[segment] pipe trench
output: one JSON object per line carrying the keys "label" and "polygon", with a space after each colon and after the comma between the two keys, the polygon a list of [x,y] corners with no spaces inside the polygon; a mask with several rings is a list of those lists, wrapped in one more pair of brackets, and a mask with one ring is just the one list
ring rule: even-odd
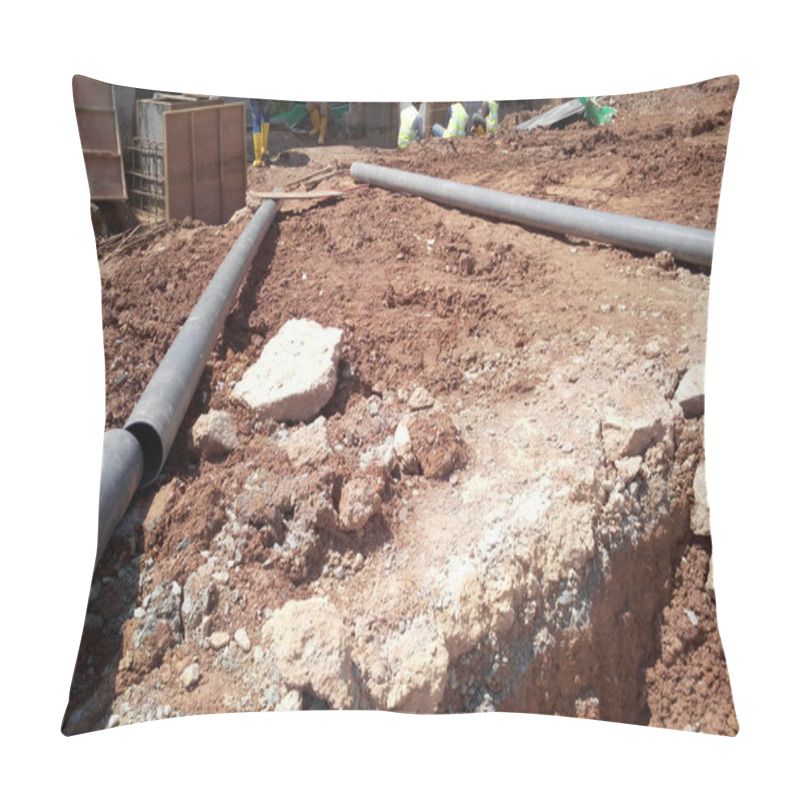
{"label": "pipe trench", "polygon": [[[152,484],[163,466],[224,321],[233,306],[245,274],[278,210],[275,201],[265,201],[237,240],[179,332],[122,429],[107,432],[104,438],[96,564],[123,515],[137,489]],[[485,215],[547,232],[568,234],[648,253],[670,251],[677,260],[704,267],[711,266],[715,233],[711,231],[560,204],[355,161],[349,171],[354,180],[390,190],[412,194],[469,212]]]}
{"label": "pipe trench", "polygon": [[151,484],[158,475],[173,443],[219,333],[236,300],[237,295],[248,269],[277,213],[277,204],[270,200],[262,204],[233,246],[189,315],[141,396],[122,429],[107,431],[104,437],[99,512],[97,563],[137,489]]}
{"label": "pipe trench", "polygon": [[353,162],[350,172],[353,179],[387,189],[415,195],[469,212],[485,215],[547,232],[567,234],[647,253],[655,253],[665,250],[671,252],[676,260],[703,267],[711,267],[714,242],[713,231],[572,206],[512,194],[360,162]]}

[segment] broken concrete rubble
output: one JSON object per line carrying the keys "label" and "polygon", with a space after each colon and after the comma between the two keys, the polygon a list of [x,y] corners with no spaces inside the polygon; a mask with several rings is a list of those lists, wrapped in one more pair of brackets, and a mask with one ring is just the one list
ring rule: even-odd
{"label": "broken concrete rubble", "polygon": [[690,519],[691,528],[694,535],[699,536],[710,536],[710,519],[706,485],[705,468],[705,460],[696,469],[693,485],[693,501]]}
{"label": "broken concrete rubble", "polygon": [[233,450],[239,445],[234,422],[230,414],[224,411],[212,410],[207,414],[201,415],[191,429],[190,446],[191,451],[204,458],[211,459],[221,458]]}
{"label": "broken concrete rubble", "polygon": [[675,399],[680,405],[686,417],[698,417],[703,415],[705,398],[704,391],[704,366],[700,364],[694,364],[687,371],[681,380],[675,393]]}
{"label": "broken concrete rubble", "polygon": [[341,526],[347,531],[356,532],[360,531],[373,515],[380,509],[381,503],[380,494],[376,489],[373,481],[367,477],[357,477],[348,481],[343,485],[339,505],[339,517]]}
{"label": "broken concrete rubble", "polygon": [[304,601],[289,601],[266,621],[262,629],[262,645],[273,654],[284,681],[290,686],[303,690],[308,690],[337,708],[350,708],[355,700],[352,660],[345,630],[340,614],[329,600],[321,598],[312,598]]}
{"label": "broken concrete rubble", "polygon": [[243,400],[261,415],[280,421],[296,422],[312,420],[331,398],[335,390],[343,331],[335,328],[324,328],[316,322],[306,319],[291,319],[285,323],[275,337],[266,344],[257,362],[248,369],[232,391],[233,397]]}
{"label": "broken concrete rubble", "polygon": [[281,443],[294,467],[301,467],[317,465],[323,462],[333,453],[328,436],[327,423],[324,417],[319,416],[310,425],[301,425],[291,431],[287,437]]}

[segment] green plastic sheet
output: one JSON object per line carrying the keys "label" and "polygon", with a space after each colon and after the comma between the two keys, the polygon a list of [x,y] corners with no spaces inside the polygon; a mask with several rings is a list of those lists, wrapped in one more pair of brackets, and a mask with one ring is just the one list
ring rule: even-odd
{"label": "green plastic sheet", "polygon": [[593,125],[600,126],[612,120],[617,115],[617,110],[609,106],[600,106],[593,98],[585,97],[578,98],[584,107],[584,117]]}
{"label": "green plastic sheet", "polygon": [[[306,104],[288,101],[273,101],[272,107],[271,120],[285,122],[289,128],[293,129],[306,117],[307,113]],[[338,120],[339,118],[350,110],[350,103],[328,103],[328,109],[329,115]]]}

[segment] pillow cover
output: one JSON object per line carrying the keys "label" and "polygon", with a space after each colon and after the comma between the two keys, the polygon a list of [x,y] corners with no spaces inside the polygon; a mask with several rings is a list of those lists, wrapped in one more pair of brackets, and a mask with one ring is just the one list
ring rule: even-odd
{"label": "pillow cover", "polygon": [[300,103],[172,94],[115,86],[75,76],[75,107],[89,181],[102,289],[107,409],[97,564],[63,728],[66,735],[160,718],[219,712],[333,708],[435,713],[495,710],[553,714],[732,735],[738,728],[717,624],[705,475],[703,381],[711,253],[736,77],[634,95],[499,102],[493,127],[493,103],[416,103],[425,138],[397,148],[401,103]]}

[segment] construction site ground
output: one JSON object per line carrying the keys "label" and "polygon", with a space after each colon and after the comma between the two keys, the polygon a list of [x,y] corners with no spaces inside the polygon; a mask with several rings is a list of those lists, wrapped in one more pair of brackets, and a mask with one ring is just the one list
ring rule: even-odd
{"label": "construction site ground", "polygon": [[[352,161],[373,163],[546,200],[714,230],[736,79],[726,78],[682,88],[612,98],[618,119],[597,129],[583,120],[560,130],[515,131],[523,115],[505,119],[494,136],[456,141],[430,140],[402,151],[299,140],[273,148],[270,166],[248,168],[248,206],[225,225],[151,222],[98,246],[105,351],[107,428],[121,428],[197,299],[258,206],[257,191],[343,191],[335,197],[285,200],[250,270],[157,482],[138,492],[95,574],[64,729],[69,734],[168,717],[281,708],[376,708],[426,712],[529,711],[732,735],[738,730],[709,573],[712,540],[691,531],[695,472],[703,462],[704,419],[675,413],[674,391],[688,369],[705,361],[709,271],[571,236],[546,234],[372,187],[356,187],[348,172]],[[321,452],[294,457],[291,443],[311,425],[274,423],[233,398],[230,390],[286,321],[299,317],[344,331],[336,392],[322,411],[328,441]],[[640,455],[610,458],[604,432],[615,414],[659,418],[658,435]],[[225,456],[206,459],[189,446],[191,427],[210,410],[229,412],[239,443]],[[340,518],[345,488],[369,481],[377,510],[358,531],[347,530]],[[418,432],[418,471],[403,469],[391,450],[399,422]],[[296,666],[303,648],[287,629],[302,630],[329,662]],[[323,630],[306,614],[319,609]]]}

